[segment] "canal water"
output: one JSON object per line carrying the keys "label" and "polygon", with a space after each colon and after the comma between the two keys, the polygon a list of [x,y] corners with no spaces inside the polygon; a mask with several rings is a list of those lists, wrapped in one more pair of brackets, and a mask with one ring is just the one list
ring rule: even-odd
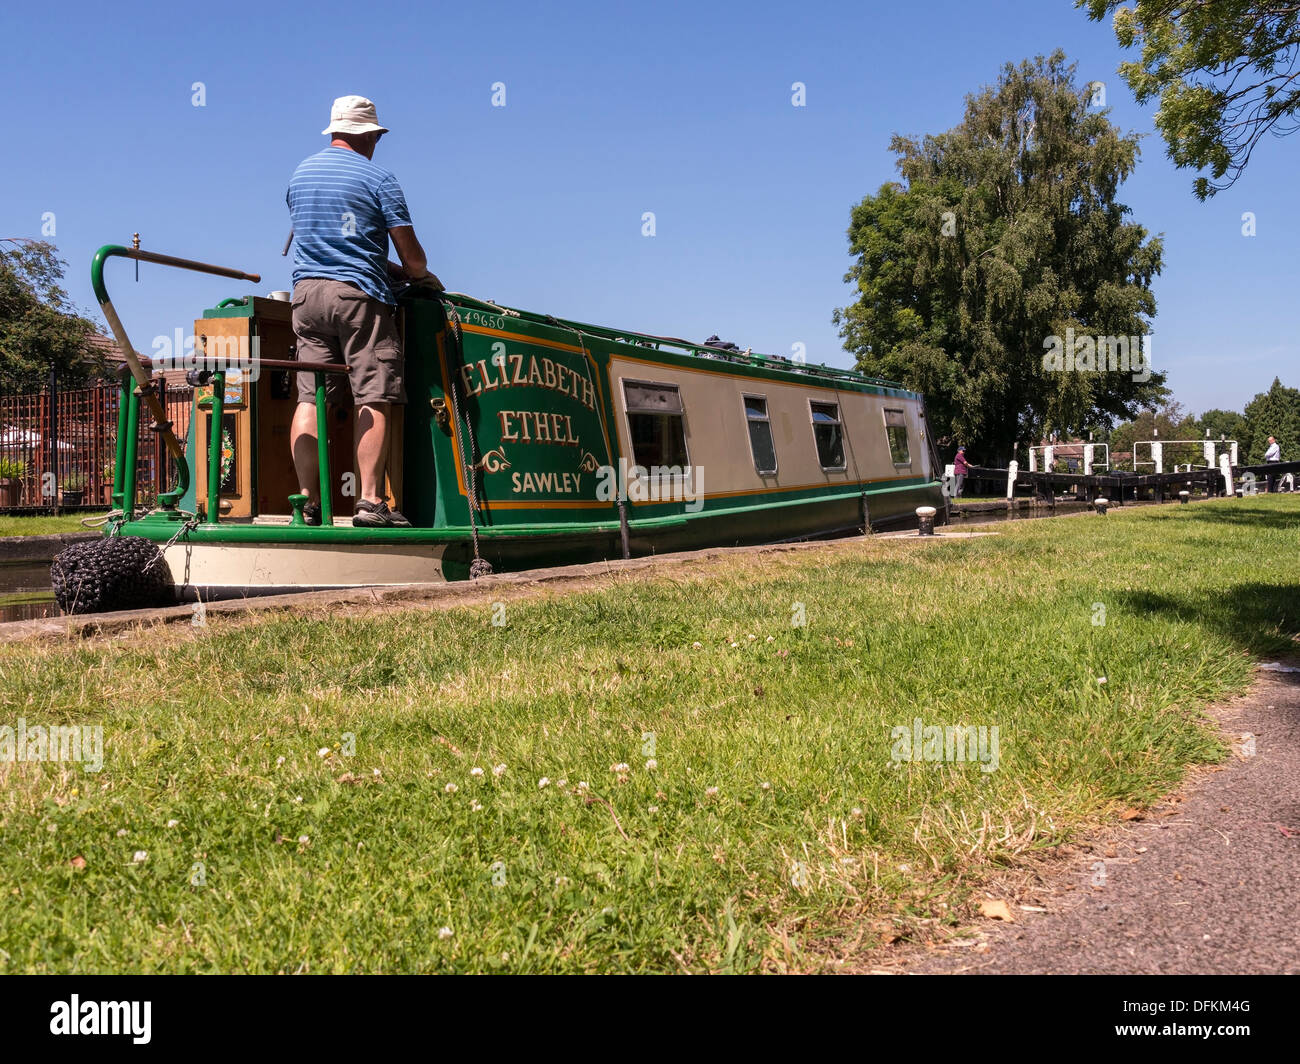
{"label": "canal water", "polygon": [[57,616],[60,612],[55,601],[50,579],[50,562],[21,562],[0,564],[0,623],[14,621]]}
{"label": "canal water", "polygon": [[[22,562],[18,563],[0,563],[0,622],[45,618],[60,615],[50,581],[49,562]],[[1055,507],[1045,504],[1008,511],[1002,506],[992,509],[981,509],[971,506],[963,513],[956,509],[953,514],[953,526],[997,523],[1006,521],[1029,520],[1082,512],[1091,508],[1090,504],[1062,499]],[[1125,507],[1158,505],[1150,502],[1130,502]]]}

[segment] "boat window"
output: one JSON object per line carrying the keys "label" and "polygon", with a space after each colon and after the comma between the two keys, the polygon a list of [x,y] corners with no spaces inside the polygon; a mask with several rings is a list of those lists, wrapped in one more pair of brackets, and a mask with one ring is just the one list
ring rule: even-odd
{"label": "boat window", "polygon": [[845,468],[842,427],[840,420],[838,403],[811,402],[810,406],[815,440],[820,464],[822,468],[828,470]]}
{"label": "boat window", "polygon": [[888,443],[893,463],[897,466],[909,466],[911,463],[905,416],[903,410],[885,409],[884,414]]}
{"label": "boat window", "polygon": [[633,452],[633,463],[648,469],[653,466],[687,466],[688,460],[684,432],[684,410],[679,388],[675,385],[624,381],[624,392]]}
{"label": "boat window", "polygon": [[744,400],[751,450],[756,470],[761,474],[774,474],[777,470],[777,462],[766,397],[745,395]]}

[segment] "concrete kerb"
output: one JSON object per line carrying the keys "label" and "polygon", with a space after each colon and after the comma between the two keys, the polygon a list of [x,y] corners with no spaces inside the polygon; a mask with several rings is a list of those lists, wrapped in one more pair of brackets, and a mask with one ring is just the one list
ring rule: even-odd
{"label": "concrete kerb", "polygon": [[[594,584],[604,578],[641,573],[647,570],[676,568],[695,561],[738,555],[780,554],[818,549],[841,550],[886,537],[859,537],[734,547],[716,547],[629,559],[495,574],[472,581],[421,583],[261,596],[207,603],[204,612],[211,617],[340,606],[452,604],[490,598],[494,593],[545,586],[558,589]],[[163,625],[190,623],[194,615],[193,602],[161,608],[70,616],[0,623],[0,644],[40,639],[93,638]]]}
{"label": "concrete kerb", "polygon": [[102,533],[93,531],[29,536],[0,537],[0,564],[51,561],[63,550],[74,543],[102,538]]}

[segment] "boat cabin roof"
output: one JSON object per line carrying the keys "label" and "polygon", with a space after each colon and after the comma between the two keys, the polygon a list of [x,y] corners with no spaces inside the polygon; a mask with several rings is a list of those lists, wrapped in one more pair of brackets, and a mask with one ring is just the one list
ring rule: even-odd
{"label": "boat cabin roof", "polygon": [[464,294],[447,292],[447,296],[459,305],[470,305],[489,309],[497,313],[545,325],[559,325],[615,342],[711,360],[817,377],[823,379],[906,391],[905,386],[897,382],[864,374],[859,371],[803,362],[782,356],[745,351],[731,351],[678,338],[611,328],[510,307]]}
{"label": "boat cabin roof", "polygon": [[[824,385],[846,384],[893,390],[918,398],[917,394],[900,383],[848,369],[804,362],[778,355],[757,353],[750,350],[732,351],[673,337],[612,328],[512,307],[462,293],[446,292],[442,296],[460,308],[478,308],[499,315],[545,326],[558,327],[614,342],[675,355],[731,364],[812,379]],[[255,313],[255,306],[265,306],[268,301],[253,296],[225,300],[204,312],[204,318],[249,316]]]}

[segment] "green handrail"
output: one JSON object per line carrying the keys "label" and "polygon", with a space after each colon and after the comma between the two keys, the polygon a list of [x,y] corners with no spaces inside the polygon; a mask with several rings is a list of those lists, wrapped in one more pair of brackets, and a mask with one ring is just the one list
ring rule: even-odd
{"label": "green handrail", "polygon": [[126,458],[123,444],[128,433],[130,398],[132,389],[130,377],[123,374],[119,392],[118,429],[115,444],[113,492],[111,500],[112,508],[116,510],[122,510],[129,515],[130,511],[124,511]]}
{"label": "green handrail", "polygon": [[326,393],[325,373],[318,370],[314,372],[317,433],[318,465],[320,488],[322,527],[333,526],[332,499],[332,488],[330,474],[327,436]]}
{"label": "green handrail", "polygon": [[222,369],[213,374],[212,383],[213,391],[208,438],[207,523],[216,525],[219,521],[222,437],[223,432],[222,423],[224,411],[224,399],[226,375]]}
{"label": "green handrail", "polygon": [[[123,508],[128,520],[133,516],[135,507],[136,491],[139,407],[140,393],[127,382],[127,407],[128,429],[125,441],[123,494],[124,502]],[[124,445],[119,440],[119,447]]]}
{"label": "green handrail", "polygon": [[163,509],[173,509],[189,486],[189,470],[184,448],[167,419],[166,412],[154,389],[151,375],[141,363],[108,294],[104,279],[104,268],[109,258],[121,257],[258,283],[261,275],[118,245],[105,245],[97,250],[92,258],[91,277],[93,291],[138,388],[125,386],[131,398],[127,405],[133,408],[124,434],[120,431],[122,425],[120,412],[115,471],[124,476],[123,506],[128,517],[134,513],[135,493],[135,472],[133,458],[138,446],[138,400],[143,399],[154,417],[155,430],[161,433],[168,451],[175,460],[178,468],[177,486],[171,491],[159,494],[158,500]]}

